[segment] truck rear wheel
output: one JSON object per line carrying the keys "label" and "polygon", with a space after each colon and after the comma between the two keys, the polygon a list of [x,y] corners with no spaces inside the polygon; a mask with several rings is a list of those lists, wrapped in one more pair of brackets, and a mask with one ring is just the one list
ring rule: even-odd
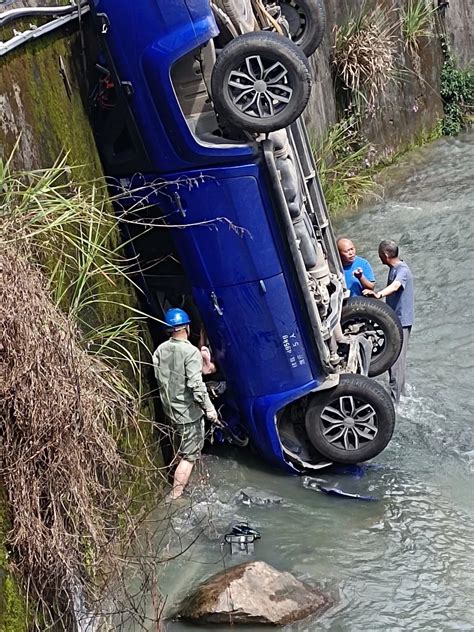
{"label": "truck rear wheel", "polygon": [[233,25],[239,33],[243,33],[252,32],[255,27],[255,20],[253,12],[251,0],[213,0],[213,3],[227,14]]}
{"label": "truck rear wheel", "polygon": [[321,455],[337,463],[346,464],[354,464],[376,457],[388,444],[395,428],[395,409],[389,395],[381,385],[366,376],[342,373],[338,387],[314,394],[305,414],[305,427],[312,445]]}
{"label": "truck rear wheel", "polygon": [[227,44],[219,54],[213,70],[211,83],[213,103],[217,112],[225,122],[239,129],[259,133],[267,133],[287,127],[295,121],[304,111],[311,92],[311,74],[308,60],[296,44],[276,33],[260,31],[239,36]]}
{"label": "truck rear wheel", "polygon": [[306,56],[311,56],[321,44],[326,28],[326,14],[323,0],[278,0],[282,14],[288,22],[291,39],[302,49]]}
{"label": "truck rear wheel", "polygon": [[397,359],[401,351],[403,340],[403,333],[401,324],[395,312],[382,301],[366,297],[350,297],[343,306],[341,317],[341,325],[344,334],[364,334],[372,343],[372,356],[368,373],[370,377],[380,375],[389,369]]}

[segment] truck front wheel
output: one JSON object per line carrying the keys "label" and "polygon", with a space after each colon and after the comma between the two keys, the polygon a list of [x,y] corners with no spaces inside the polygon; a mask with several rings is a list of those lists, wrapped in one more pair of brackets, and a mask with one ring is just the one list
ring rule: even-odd
{"label": "truck front wheel", "polygon": [[372,355],[368,375],[372,377],[382,374],[390,368],[398,358],[402,347],[403,337],[402,327],[398,318],[394,311],[382,301],[366,297],[350,297],[343,306],[341,317],[341,325],[344,334],[363,334],[372,342]]}
{"label": "truck front wheel", "polygon": [[306,411],[305,420],[306,431],[313,446],[321,455],[334,462],[344,464],[355,464],[375,457],[387,446],[393,434],[395,423],[395,409],[389,395],[381,385],[366,376],[349,374],[342,374],[338,386],[329,390],[314,394]]}
{"label": "truck front wheel", "polygon": [[311,90],[311,74],[308,60],[298,46],[283,36],[275,33],[262,31],[245,34],[234,39],[225,46],[218,56],[213,70],[211,82],[212,99],[216,110],[222,120],[238,129],[259,133],[267,133],[281,129],[290,125],[301,115],[308,101]]}

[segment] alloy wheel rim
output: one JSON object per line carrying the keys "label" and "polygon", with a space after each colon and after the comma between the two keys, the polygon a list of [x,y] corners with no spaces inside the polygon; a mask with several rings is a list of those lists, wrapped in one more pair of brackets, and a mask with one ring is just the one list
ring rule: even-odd
{"label": "alloy wheel rim", "polygon": [[290,33],[292,41],[299,45],[301,42],[305,34],[307,25],[307,18],[305,13],[295,0],[286,0],[281,3],[281,10],[283,15],[289,23]]}
{"label": "alloy wheel rim", "polygon": [[270,60],[260,55],[253,55],[245,58],[240,65],[229,73],[228,88],[234,107],[242,113],[254,118],[264,119],[278,115],[287,107],[293,97],[293,89],[289,84],[289,70],[279,61]]}
{"label": "alloy wheel rim", "polygon": [[328,443],[335,447],[348,451],[358,450],[375,439],[378,433],[378,426],[377,413],[371,404],[361,401],[351,395],[340,397],[324,408],[320,416],[323,428],[323,435]]}

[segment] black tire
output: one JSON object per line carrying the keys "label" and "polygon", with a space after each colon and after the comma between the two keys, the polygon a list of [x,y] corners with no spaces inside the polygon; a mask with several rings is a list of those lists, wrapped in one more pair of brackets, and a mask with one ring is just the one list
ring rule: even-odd
{"label": "black tire", "polygon": [[321,44],[326,28],[326,12],[323,0],[278,0],[282,14],[288,22],[291,39],[301,48],[307,57],[311,56]]}
{"label": "black tire", "polygon": [[254,31],[255,27],[255,18],[253,12],[251,0],[213,0],[214,4],[225,12],[238,32],[246,33]]}
{"label": "black tire", "polygon": [[372,356],[368,373],[370,377],[380,375],[389,369],[397,359],[401,351],[403,340],[403,333],[401,323],[393,310],[383,302],[376,299],[361,296],[349,298],[343,306],[341,317],[341,324],[343,333],[365,333],[372,342]]}
{"label": "black tire", "polygon": [[277,33],[260,31],[239,36],[227,44],[220,53],[214,66],[211,81],[211,88],[215,109],[225,122],[237,128],[251,132],[267,133],[287,127],[295,121],[304,111],[311,92],[311,74],[308,60],[295,44]]}
{"label": "black tire", "polygon": [[[355,464],[375,457],[387,446],[393,434],[395,423],[395,409],[390,396],[381,385],[366,376],[342,373],[338,387],[314,394],[306,412],[305,421],[306,430],[313,447],[324,457],[336,463],[347,464]],[[361,431],[366,435],[360,436]],[[333,412],[339,410],[344,412]],[[358,424],[357,419],[361,420]]]}

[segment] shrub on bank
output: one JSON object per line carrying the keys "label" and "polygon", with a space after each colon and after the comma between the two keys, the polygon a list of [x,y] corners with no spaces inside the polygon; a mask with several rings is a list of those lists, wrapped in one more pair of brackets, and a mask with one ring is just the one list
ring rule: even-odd
{"label": "shrub on bank", "polygon": [[446,135],[456,135],[471,125],[474,111],[474,69],[472,65],[464,69],[459,68],[457,60],[447,51],[441,74],[441,84],[440,93],[443,100],[443,104],[445,115],[443,126],[443,133]]}

